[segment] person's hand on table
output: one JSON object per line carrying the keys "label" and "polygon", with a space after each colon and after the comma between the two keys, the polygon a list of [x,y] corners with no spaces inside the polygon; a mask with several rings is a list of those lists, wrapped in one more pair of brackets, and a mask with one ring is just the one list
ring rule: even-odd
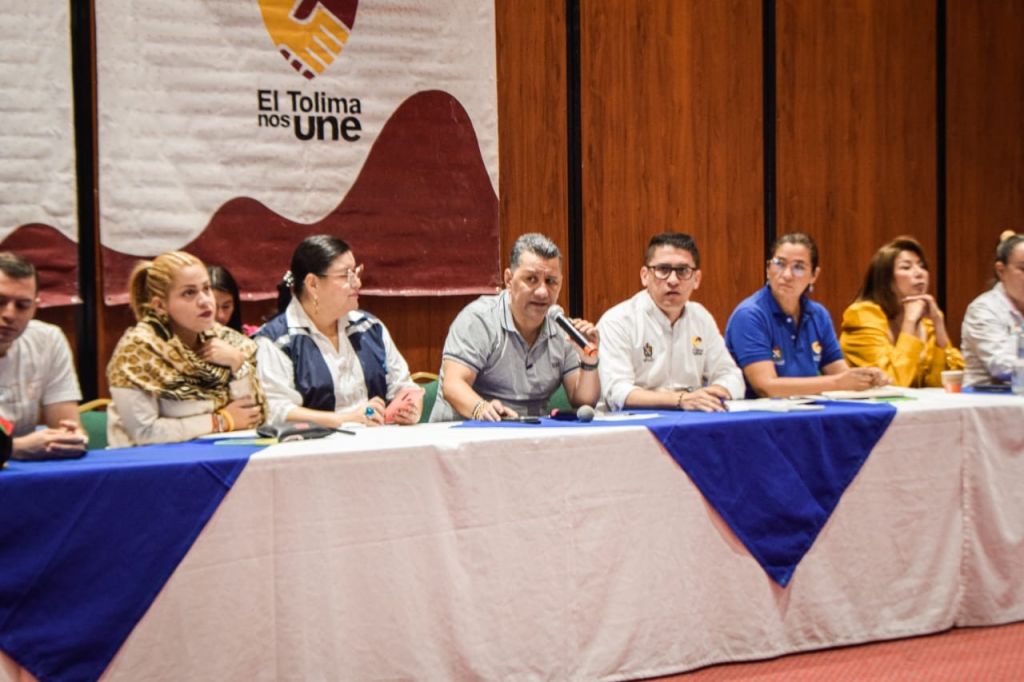
{"label": "person's hand on table", "polygon": [[375,396],[357,406],[351,410],[339,413],[339,418],[336,426],[339,427],[346,423],[356,423],[363,424],[367,426],[378,426],[384,424],[385,404],[382,398]]}
{"label": "person's hand on table", "polygon": [[715,386],[697,389],[689,392],[680,392],[677,402],[677,407],[682,410],[690,411],[719,412],[725,411],[724,401],[729,394],[720,387]]}
{"label": "person's hand on table", "polygon": [[13,439],[12,448],[14,456],[52,456],[62,457],[76,456],[86,451],[89,440],[79,424],[69,420],[61,420],[58,428],[43,428]]}
{"label": "person's hand on table", "polygon": [[514,418],[518,417],[518,413],[512,409],[502,404],[500,400],[494,399],[489,401],[481,400],[474,409],[471,419],[482,421],[490,421],[499,422],[503,417]]}
{"label": "person's hand on table", "polygon": [[891,383],[891,379],[887,374],[877,367],[853,367],[835,375],[837,388],[841,390],[866,390],[870,388],[887,386]]}

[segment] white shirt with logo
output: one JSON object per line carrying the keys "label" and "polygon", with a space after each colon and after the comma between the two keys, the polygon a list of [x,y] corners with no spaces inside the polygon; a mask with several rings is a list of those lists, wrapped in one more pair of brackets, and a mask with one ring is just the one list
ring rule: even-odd
{"label": "white shirt with logo", "polygon": [[745,388],[742,373],[727,350],[722,336],[711,314],[700,303],[688,301],[681,316],[673,326],[644,289],[608,310],[598,322],[600,337],[600,363],[599,367],[604,407],[609,410],[621,410],[629,393],[636,389],[679,391],[716,384],[726,388],[734,399],[743,398]]}
{"label": "white shirt with logo", "polygon": [[0,357],[0,416],[14,423],[14,437],[22,436],[34,430],[39,423],[41,408],[46,405],[71,401],[78,402],[82,398],[76,374],[72,366],[70,348],[63,333],[57,326],[36,320],[30,320],[25,330],[12,344],[5,356]]}

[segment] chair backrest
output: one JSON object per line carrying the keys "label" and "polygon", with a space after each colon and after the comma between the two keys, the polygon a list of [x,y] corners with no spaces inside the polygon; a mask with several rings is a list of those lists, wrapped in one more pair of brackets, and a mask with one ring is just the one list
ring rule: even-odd
{"label": "chair backrest", "polygon": [[107,436],[107,419],[106,406],[113,402],[108,398],[101,398],[79,405],[80,418],[83,426],[89,438],[89,450],[105,449],[108,445]]}
{"label": "chair backrest", "polygon": [[411,379],[423,388],[425,391],[423,398],[423,407],[419,423],[425,423],[429,421],[430,414],[435,403],[439,384],[438,379],[438,375],[428,372],[416,372],[411,375]]}
{"label": "chair backrest", "polygon": [[564,385],[559,385],[559,387],[549,400],[549,408],[553,410],[557,409],[560,411],[572,411],[573,407],[569,401],[565,390]]}

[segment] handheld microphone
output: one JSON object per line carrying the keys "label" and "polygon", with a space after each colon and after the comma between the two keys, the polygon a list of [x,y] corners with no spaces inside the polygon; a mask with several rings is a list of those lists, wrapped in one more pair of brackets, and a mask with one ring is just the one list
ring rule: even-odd
{"label": "handheld microphone", "polygon": [[595,416],[595,412],[594,408],[588,405],[584,405],[575,410],[566,410],[552,409],[550,416],[552,419],[560,421],[568,421],[591,422]]}
{"label": "handheld microphone", "polygon": [[557,305],[553,305],[549,310],[548,316],[560,327],[567,333],[574,343],[582,349],[585,355],[592,356],[597,354],[597,348],[591,344],[585,336],[577,329],[573,325],[564,315],[563,309]]}

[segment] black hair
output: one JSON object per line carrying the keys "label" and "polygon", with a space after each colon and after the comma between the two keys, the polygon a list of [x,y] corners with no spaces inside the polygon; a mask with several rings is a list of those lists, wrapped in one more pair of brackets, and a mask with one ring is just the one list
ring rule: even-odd
{"label": "black hair", "polygon": [[645,265],[649,264],[655,250],[660,247],[667,246],[682,250],[688,251],[691,255],[694,261],[695,270],[700,268],[700,254],[693,237],[685,233],[673,232],[665,232],[653,236],[649,242],[645,254]]}
{"label": "black hair", "polygon": [[0,271],[10,279],[20,280],[29,278],[33,279],[38,294],[38,274],[34,265],[16,253],[8,251],[0,252]]}
{"label": "black hair", "polygon": [[278,313],[285,311],[293,295],[300,298],[304,289],[306,276],[311,273],[319,277],[324,276],[331,263],[340,256],[349,252],[350,248],[346,242],[331,235],[321,234],[307,237],[296,247],[291,260],[290,270],[278,285]]}
{"label": "black hair", "polygon": [[239,290],[236,282],[231,274],[226,268],[216,265],[207,265],[207,270],[210,281],[211,289],[227,293],[231,296],[234,305],[232,314],[226,326],[240,332],[242,331],[241,314],[241,304]]}
{"label": "black hair", "polygon": [[773,258],[778,248],[784,244],[791,244],[803,246],[809,250],[811,258],[811,268],[812,272],[818,268],[819,256],[818,248],[815,242],[808,234],[800,232],[791,232],[778,237],[772,245],[768,257]]}

